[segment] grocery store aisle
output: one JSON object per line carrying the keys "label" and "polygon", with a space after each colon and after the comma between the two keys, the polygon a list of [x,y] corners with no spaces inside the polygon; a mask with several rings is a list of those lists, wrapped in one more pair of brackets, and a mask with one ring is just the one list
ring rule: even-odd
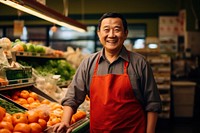
{"label": "grocery store aisle", "polygon": [[191,119],[177,119],[175,120],[168,121],[160,120],[158,121],[156,133],[200,133],[200,122],[195,121]]}

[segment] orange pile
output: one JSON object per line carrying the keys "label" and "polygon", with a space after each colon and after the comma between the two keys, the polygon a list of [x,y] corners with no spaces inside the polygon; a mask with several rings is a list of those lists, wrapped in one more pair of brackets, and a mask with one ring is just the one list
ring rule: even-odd
{"label": "orange pile", "polygon": [[[41,133],[47,126],[47,121],[49,120],[49,116],[46,115],[40,110],[36,111],[28,111],[25,113],[16,113],[12,115],[8,113],[5,113],[4,116],[0,122],[0,133]],[[2,110],[1,113],[2,115]],[[2,108],[1,106],[0,108]],[[44,117],[45,116],[47,117]]]}
{"label": "orange pile", "polygon": [[[41,105],[47,105],[49,109],[49,110],[48,114],[45,114],[41,112],[43,111],[37,112],[37,110],[33,113],[34,112],[28,114],[29,123],[38,123],[41,125],[45,125],[41,127],[50,126],[52,126],[60,122],[63,114],[63,106],[55,102],[50,102],[49,100],[45,99],[44,99],[40,101],[37,93],[26,90],[20,90],[22,91],[16,90],[18,91],[13,92],[11,96],[7,96],[19,104],[23,106],[29,110],[33,110]],[[86,117],[86,113],[83,111],[79,110],[72,116],[71,123],[72,124],[76,122],[81,119]],[[36,117],[38,114],[41,119],[39,119]],[[43,118],[46,116],[48,116],[47,118]],[[46,124],[43,123],[47,122],[46,123]]]}

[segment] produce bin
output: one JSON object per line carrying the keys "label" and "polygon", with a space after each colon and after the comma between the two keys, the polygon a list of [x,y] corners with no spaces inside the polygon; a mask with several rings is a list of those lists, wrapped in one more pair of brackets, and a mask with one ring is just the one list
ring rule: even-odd
{"label": "produce bin", "polygon": [[23,82],[21,83],[26,82],[28,82],[28,79],[32,78],[32,67],[25,66],[27,67],[19,68],[5,68],[6,77],[9,82],[9,84],[15,84],[21,82],[19,83]]}

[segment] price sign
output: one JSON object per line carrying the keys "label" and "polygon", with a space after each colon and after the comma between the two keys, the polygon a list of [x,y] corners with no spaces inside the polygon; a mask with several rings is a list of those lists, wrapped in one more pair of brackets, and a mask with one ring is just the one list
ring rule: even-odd
{"label": "price sign", "polygon": [[13,32],[14,36],[18,37],[22,35],[23,33],[24,21],[22,20],[14,20],[14,34]]}

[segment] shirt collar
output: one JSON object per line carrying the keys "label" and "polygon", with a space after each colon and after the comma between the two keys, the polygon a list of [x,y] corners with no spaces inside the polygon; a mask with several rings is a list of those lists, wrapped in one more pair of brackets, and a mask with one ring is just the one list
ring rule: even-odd
{"label": "shirt collar", "polygon": [[[121,58],[126,61],[129,62],[129,54],[130,54],[126,48],[124,47],[126,46],[123,46],[121,51],[120,51],[118,59]],[[100,51],[100,58],[99,62],[103,61],[101,60],[106,60],[104,53],[105,48],[101,48],[103,49]]]}

